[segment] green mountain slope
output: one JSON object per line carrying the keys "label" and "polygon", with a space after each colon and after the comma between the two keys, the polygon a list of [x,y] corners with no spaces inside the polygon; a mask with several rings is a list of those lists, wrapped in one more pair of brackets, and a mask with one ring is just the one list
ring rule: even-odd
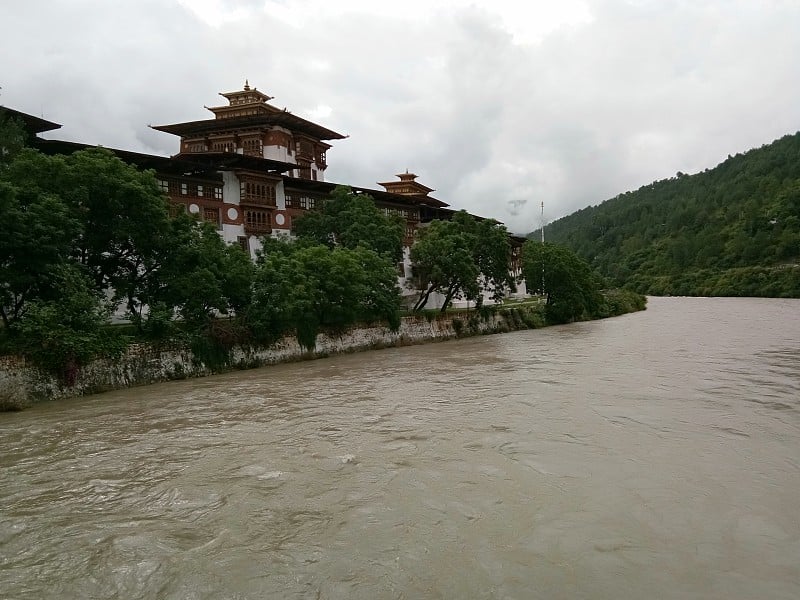
{"label": "green mountain slope", "polygon": [[[549,241],[567,245],[587,260],[614,285],[622,285],[647,294],[800,297],[800,132],[782,138],[768,145],[731,157],[714,168],[691,176],[678,173],[676,177],[656,182],[572,214],[548,225],[545,234]],[[530,237],[537,239],[539,232],[533,232]]]}

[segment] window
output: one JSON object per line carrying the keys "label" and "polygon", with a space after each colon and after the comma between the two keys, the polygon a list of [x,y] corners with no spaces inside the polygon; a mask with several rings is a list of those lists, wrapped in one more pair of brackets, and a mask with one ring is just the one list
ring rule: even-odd
{"label": "window", "polygon": [[405,209],[384,207],[383,211],[386,216],[398,216],[404,219],[408,220],[412,220],[415,215],[411,212]]}
{"label": "window", "polygon": [[240,182],[240,202],[268,206],[276,206],[276,198],[277,196],[275,184],[271,182],[267,182],[245,179]]}
{"label": "window", "polygon": [[245,252],[249,254],[249,242],[247,237],[245,236],[237,236],[237,241],[239,245]]}
{"label": "window", "polygon": [[203,207],[203,219],[208,222],[213,224],[219,229],[223,228],[221,226],[220,213],[218,208]]}
{"label": "window", "polygon": [[249,235],[252,234],[256,235],[260,234],[269,233],[271,230],[271,225],[270,214],[268,211],[260,210],[246,209],[244,212],[244,219],[245,233]]}
{"label": "window", "polygon": [[198,197],[203,197],[204,195],[204,186],[202,185],[197,185],[197,192],[196,192]]}
{"label": "window", "polygon": [[188,184],[186,183],[181,183],[180,186],[180,191],[181,195],[188,195]]}
{"label": "window", "polygon": [[298,154],[304,154],[308,156],[313,156],[314,147],[311,141],[305,140],[300,140],[296,142],[296,150]]}
{"label": "window", "polygon": [[159,188],[163,193],[168,194],[169,194],[169,182],[166,180],[162,179],[158,179],[158,184]]}
{"label": "window", "polygon": [[185,214],[187,211],[187,206],[182,203],[170,203],[169,208],[169,213],[172,218],[174,218],[181,214]]}
{"label": "window", "polygon": [[222,200],[223,198],[223,188],[220,186],[214,186],[213,197],[217,200]]}
{"label": "window", "polygon": [[290,192],[286,194],[286,208],[291,208],[308,209],[306,210],[314,209],[316,204],[316,199],[312,197],[303,195],[297,192]]}
{"label": "window", "polygon": [[216,152],[234,152],[235,150],[233,143],[229,141],[225,142],[214,142],[212,145],[212,150]]}
{"label": "window", "polygon": [[245,139],[242,143],[243,151],[245,155],[258,156],[258,157],[262,156],[262,143],[261,139],[256,138],[254,139]]}

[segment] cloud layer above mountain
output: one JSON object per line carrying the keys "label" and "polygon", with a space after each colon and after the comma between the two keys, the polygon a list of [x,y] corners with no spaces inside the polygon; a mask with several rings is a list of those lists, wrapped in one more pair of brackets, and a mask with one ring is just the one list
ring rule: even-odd
{"label": "cloud layer above mountain", "polygon": [[273,103],[349,136],[331,149],[326,180],[371,187],[408,168],[450,205],[504,221],[516,233],[538,228],[542,201],[548,221],[658,179],[712,167],[726,157],[800,129],[800,81],[795,60],[800,54],[800,3],[780,0],[599,0],[525,3],[509,0],[384,3],[361,0],[193,0],[83,1],[55,0],[45,4],[7,2],[0,9],[2,64],[0,103],[65,124],[53,137],[159,154],[176,153],[178,140],[147,126],[210,117],[203,107],[220,104],[217,92],[241,89],[244,80],[275,97]]}

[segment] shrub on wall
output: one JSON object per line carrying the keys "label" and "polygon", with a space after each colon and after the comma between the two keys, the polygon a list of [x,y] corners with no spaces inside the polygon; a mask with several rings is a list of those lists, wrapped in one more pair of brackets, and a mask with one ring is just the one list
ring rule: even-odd
{"label": "shrub on wall", "polygon": [[104,327],[109,314],[101,296],[92,290],[86,278],[77,266],[64,265],[54,272],[53,277],[58,283],[61,297],[49,299],[38,299],[30,302],[23,318],[17,324],[14,341],[20,353],[38,367],[57,375],[66,385],[72,385],[81,366],[97,358],[119,356],[127,345],[128,339]]}
{"label": "shrub on wall", "polygon": [[453,318],[451,322],[456,335],[460,336],[462,333],[464,328],[464,324],[462,320],[458,318]]}

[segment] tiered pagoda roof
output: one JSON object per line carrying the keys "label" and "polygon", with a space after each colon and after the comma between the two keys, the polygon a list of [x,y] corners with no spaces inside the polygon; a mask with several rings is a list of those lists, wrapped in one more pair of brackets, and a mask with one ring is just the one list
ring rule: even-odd
{"label": "tiered pagoda roof", "polygon": [[377,184],[384,187],[387,192],[410,195],[426,196],[434,190],[415,181],[418,176],[413,173],[409,173],[407,169],[405,173],[401,173],[396,175],[401,181],[381,182]]}
{"label": "tiered pagoda roof", "polygon": [[291,131],[305,134],[320,140],[344,139],[346,136],[295,115],[285,109],[277,108],[267,102],[273,98],[253,88],[246,82],[243,90],[234,92],[219,93],[229,101],[229,105],[217,107],[205,107],[215,114],[215,118],[174,124],[150,126],[156,130],[184,137],[231,131],[277,126],[283,127]]}
{"label": "tiered pagoda roof", "polygon": [[407,172],[396,174],[400,181],[382,182],[377,183],[385,188],[385,193],[397,196],[402,196],[404,200],[413,204],[440,208],[449,206],[448,204],[437,199],[428,194],[435,190],[416,181],[417,174]]}

